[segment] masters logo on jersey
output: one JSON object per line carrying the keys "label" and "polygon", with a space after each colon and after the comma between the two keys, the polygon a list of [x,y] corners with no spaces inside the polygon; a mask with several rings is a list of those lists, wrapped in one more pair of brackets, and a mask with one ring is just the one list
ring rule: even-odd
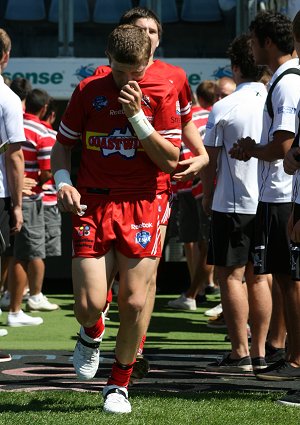
{"label": "masters logo on jersey", "polygon": [[119,154],[126,159],[131,159],[135,157],[137,151],[140,147],[139,140],[135,137],[133,135],[128,126],[124,129],[114,129],[110,134],[90,132],[88,130],[86,133],[86,145],[87,149],[92,150],[96,150],[101,152],[103,157],[107,157],[115,154]]}
{"label": "masters logo on jersey", "polygon": [[108,101],[106,97],[104,96],[98,96],[93,100],[92,104],[93,108],[97,111],[99,111],[101,110],[108,105]]}
{"label": "masters logo on jersey", "polygon": [[139,244],[140,246],[144,248],[148,245],[151,240],[151,234],[147,231],[143,231],[145,230],[138,232],[135,237],[135,242]]}

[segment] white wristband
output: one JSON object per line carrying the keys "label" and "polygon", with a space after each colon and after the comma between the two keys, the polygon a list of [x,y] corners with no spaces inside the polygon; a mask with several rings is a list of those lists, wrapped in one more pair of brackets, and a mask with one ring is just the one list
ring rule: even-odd
{"label": "white wristband", "polygon": [[54,174],[54,178],[57,191],[59,191],[63,186],[68,185],[73,186],[72,182],[70,178],[70,174],[68,170],[64,169],[58,169]]}
{"label": "white wristband", "polygon": [[128,118],[129,122],[131,123],[134,130],[139,140],[142,140],[146,138],[152,134],[155,130],[144,114],[143,110],[140,110],[137,114],[133,116]]}

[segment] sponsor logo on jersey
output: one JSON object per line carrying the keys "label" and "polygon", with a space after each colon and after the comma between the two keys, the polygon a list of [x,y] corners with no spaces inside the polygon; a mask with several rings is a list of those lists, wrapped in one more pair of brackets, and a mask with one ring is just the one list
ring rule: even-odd
{"label": "sponsor logo on jersey", "polygon": [[145,223],[143,222],[139,224],[131,224],[131,229],[136,230],[143,228],[152,228],[153,226],[153,224],[151,223]]}
{"label": "sponsor logo on jersey", "polygon": [[109,112],[111,116],[119,115],[124,114],[124,110],[122,109],[116,110],[112,110],[112,108]]}
{"label": "sponsor logo on jersey", "polygon": [[103,157],[107,157],[115,154],[119,154],[126,159],[131,159],[135,157],[137,151],[140,147],[139,140],[133,135],[128,127],[124,129],[114,129],[110,134],[90,132],[86,131],[86,145],[87,149],[101,151]]}
{"label": "sponsor logo on jersey", "polygon": [[108,101],[106,97],[104,96],[98,96],[93,100],[92,104],[93,108],[97,111],[99,111],[101,110],[108,105]]}
{"label": "sponsor logo on jersey", "polygon": [[149,108],[151,108],[150,101],[150,97],[146,95],[143,95],[142,98],[142,102],[141,100],[142,104],[143,104]]}
{"label": "sponsor logo on jersey", "polygon": [[278,114],[293,114],[293,116],[296,112],[296,108],[291,106],[280,106],[282,107],[278,107]]}
{"label": "sponsor logo on jersey", "polygon": [[179,100],[177,100],[176,103],[176,113],[177,115],[181,115],[181,112]]}
{"label": "sponsor logo on jersey", "polygon": [[139,244],[140,246],[144,248],[148,245],[151,240],[151,236],[149,232],[144,230],[139,232],[138,232],[135,237],[135,242]]}
{"label": "sponsor logo on jersey", "polygon": [[81,225],[78,229],[77,231],[78,235],[82,237],[85,236],[89,236],[90,234],[90,226],[88,225]]}

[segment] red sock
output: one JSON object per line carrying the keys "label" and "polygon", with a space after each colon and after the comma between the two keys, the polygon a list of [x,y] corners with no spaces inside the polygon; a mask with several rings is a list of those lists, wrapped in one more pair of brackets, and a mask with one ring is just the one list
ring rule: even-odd
{"label": "red sock", "polygon": [[107,298],[106,301],[107,303],[111,303],[113,298],[113,293],[111,289],[110,289],[107,294]]}
{"label": "red sock", "polygon": [[96,323],[96,324],[91,327],[84,327],[84,332],[85,330],[86,335],[94,339],[99,338],[102,334],[105,328],[105,325],[104,320],[102,314],[101,315],[101,316]]}
{"label": "red sock", "polygon": [[146,336],[145,334],[142,338],[141,342],[138,349],[137,355],[142,355],[144,347],[145,342],[146,340]]}
{"label": "red sock", "polygon": [[107,383],[107,385],[115,385],[128,388],[126,387],[128,386],[135,361],[133,363],[126,365],[120,364],[116,358],[115,362],[112,367],[112,371]]}

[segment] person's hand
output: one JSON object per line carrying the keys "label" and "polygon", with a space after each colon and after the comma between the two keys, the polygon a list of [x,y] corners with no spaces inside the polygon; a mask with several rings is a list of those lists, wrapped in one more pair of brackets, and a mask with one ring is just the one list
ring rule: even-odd
{"label": "person's hand", "polygon": [[286,154],[284,158],[283,163],[284,170],[287,174],[292,175],[299,169],[300,169],[300,157],[298,159],[297,156],[300,156],[300,149],[299,147],[294,147],[296,148],[291,148]]}
{"label": "person's hand", "polygon": [[23,224],[23,219],[22,208],[19,206],[13,206],[12,209],[12,223],[11,228],[10,230],[11,234],[15,234],[19,232],[20,232],[21,229]]}
{"label": "person's hand", "polygon": [[212,214],[212,208],[211,210],[212,205],[213,195],[210,196],[206,195],[203,194],[202,201],[202,205],[204,213],[208,216],[211,216]]}
{"label": "person's hand", "polygon": [[171,177],[176,181],[180,181],[184,182],[195,178],[196,177],[203,166],[203,160],[201,155],[197,156],[195,156],[185,160],[181,161],[178,162],[179,170]]}
{"label": "person's hand", "polygon": [[30,178],[25,175],[23,181],[23,187],[22,191],[23,195],[32,196],[35,192],[32,191],[33,188],[36,187],[36,186],[38,182],[34,179]]}
{"label": "person's hand", "polygon": [[137,82],[135,81],[129,81],[126,85],[122,87],[118,100],[122,105],[125,115],[130,118],[135,115],[141,110],[141,106],[142,92]]}
{"label": "person's hand", "polygon": [[300,220],[298,220],[293,227],[290,235],[290,239],[294,242],[296,243],[300,243]]}
{"label": "person's hand", "polygon": [[229,151],[229,156],[230,154],[231,158],[243,161],[248,161],[251,157],[251,152],[253,148],[256,144],[255,140],[254,140],[249,137],[245,137],[247,138],[242,138],[235,142],[232,147]]}
{"label": "person's hand", "polygon": [[80,200],[81,196],[77,189],[70,185],[64,185],[57,193],[57,203],[58,207],[61,212],[70,212],[74,214],[80,215],[80,216],[84,214],[85,208],[87,207],[80,204]]}

